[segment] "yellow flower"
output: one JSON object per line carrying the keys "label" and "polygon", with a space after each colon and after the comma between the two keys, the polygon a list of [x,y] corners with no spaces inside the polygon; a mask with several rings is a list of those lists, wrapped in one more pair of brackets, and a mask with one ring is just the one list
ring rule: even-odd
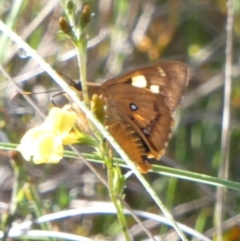
{"label": "yellow flower", "polygon": [[63,145],[73,144],[78,142],[78,137],[77,133],[71,132],[77,118],[76,112],[68,111],[69,106],[65,106],[61,109],[55,107],[50,110],[49,114],[43,123],[39,126],[29,130],[23,137],[20,144],[17,149],[20,151],[24,158],[28,161],[33,160],[36,164],[45,163],[58,163],[63,156]]}

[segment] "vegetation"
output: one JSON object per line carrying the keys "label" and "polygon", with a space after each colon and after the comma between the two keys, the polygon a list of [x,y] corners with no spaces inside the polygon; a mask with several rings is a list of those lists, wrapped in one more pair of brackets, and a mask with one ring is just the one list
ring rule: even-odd
{"label": "vegetation", "polygon": [[[19,0],[12,3],[5,1],[0,4],[0,127],[0,147],[1,151],[0,174],[1,239],[34,240],[148,240],[170,240],[219,240],[240,240],[239,215],[240,204],[239,149],[239,123],[240,89],[239,66],[240,2],[217,0],[204,1],[158,0],[78,1],[76,7],[73,1],[25,1]],[[138,173],[124,157],[125,153],[117,149],[121,157],[112,159],[111,145],[118,146],[83,103],[79,103],[90,120],[95,123],[89,125],[99,134],[97,140],[84,135],[81,142],[86,145],[74,145],[74,150],[67,146],[62,160],[56,164],[47,163],[36,165],[31,161],[27,163],[16,149],[26,131],[42,124],[52,106],[63,107],[70,100],[64,97],[65,93],[76,100],[68,86],[80,78],[99,83],[136,68],[168,60],[177,60],[188,64],[191,70],[191,79],[179,110],[175,114],[175,128],[166,153],[160,162],[153,161],[153,170],[145,175]],[[85,103],[90,104],[85,95]],[[33,145],[29,143],[29,153]]]}

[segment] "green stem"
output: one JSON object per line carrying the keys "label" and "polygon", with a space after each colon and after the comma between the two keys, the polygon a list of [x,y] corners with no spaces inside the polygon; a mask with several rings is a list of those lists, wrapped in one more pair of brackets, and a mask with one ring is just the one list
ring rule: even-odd
{"label": "green stem", "polygon": [[18,201],[18,195],[21,178],[21,168],[19,164],[13,159],[11,159],[11,163],[13,168],[14,174],[14,180],[13,187],[12,191],[10,208],[9,213],[4,223],[4,234],[2,240],[4,241],[8,238],[8,234],[13,222],[15,214],[17,209]]}
{"label": "green stem", "polygon": [[[112,160],[109,158],[108,157],[105,161],[107,168],[108,177],[108,181],[109,191],[110,197],[113,203],[116,208],[118,219],[122,228],[125,238],[126,241],[131,241],[131,239],[129,235],[127,227],[124,213],[123,209],[123,205],[121,201],[117,198],[117,195],[122,195],[120,194],[115,192],[119,189],[114,185],[116,185],[114,179],[117,178],[113,176],[117,174],[114,172],[114,168],[112,164]],[[118,178],[117,182],[120,182],[120,178]]]}
{"label": "green stem", "polygon": [[[25,195],[32,207],[33,207],[34,211],[35,214],[37,218],[39,218],[45,215],[46,215],[47,212],[45,211],[43,207],[41,198],[39,196],[35,186],[33,184],[29,183],[27,183],[25,187]],[[42,230],[53,230],[53,229],[50,223],[40,223],[40,226]],[[48,238],[47,240],[53,240],[52,238]]]}
{"label": "green stem", "polygon": [[78,44],[77,42],[77,55],[79,70],[79,74],[82,86],[83,98],[87,107],[88,107],[89,109],[90,105],[88,94],[87,85],[86,73],[87,55],[87,42],[85,34],[84,33],[81,40]]}

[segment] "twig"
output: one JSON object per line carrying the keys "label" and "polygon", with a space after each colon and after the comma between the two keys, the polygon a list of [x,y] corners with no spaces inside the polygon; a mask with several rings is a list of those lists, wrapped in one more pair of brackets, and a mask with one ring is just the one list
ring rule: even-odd
{"label": "twig", "polygon": [[[230,114],[231,96],[232,62],[232,45],[233,23],[233,8],[234,0],[229,0],[227,4],[228,11],[227,14],[227,18],[226,29],[227,33],[226,46],[226,54],[225,77],[224,94],[223,113],[222,126],[221,149],[221,157],[218,176],[219,178],[226,179],[228,178],[229,166],[229,155],[230,133]],[[222,224],[224,213],[223,207],[227,191],[225,188],[218,187],[216,197],[217,200],[215,210],[216,234],[217,241],[222,241],[222,234],[223,230]]]}

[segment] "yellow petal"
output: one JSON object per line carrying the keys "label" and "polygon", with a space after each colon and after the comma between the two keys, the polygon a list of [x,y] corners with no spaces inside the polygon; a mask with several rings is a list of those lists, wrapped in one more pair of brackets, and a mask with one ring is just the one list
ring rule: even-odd
{"label": "yellow petal", "polygon": [[62,109],[55,107],[51,109],[48,116],[43,123],[39,126],[32,129],[27,132],[22,139],[18,149],[22,154],[24,158],[28,161],[33,160],[36,164],[43,163],[55,163],[59,162],[63,155],[63,144],[73,144],[78,142],[79,137],[73,132],[69,133],[72,129],[74,125],[77,118],[76,113],[68,110],[67,105]]}
{"label": "yellow petal", "polygon": [[46,134],[40,136],[37,141],[36,144],[37,147],[36,152],[33,157],[33,162],[37,164],[46,163],[58,163],[61,159],[63,156],[63,149],[62,140],[60,136],[56,136],[52,133],[44,133]]}
{"label": "yellow petal", "polygon": [[33,160],[36,164],[45,163],[58,163],[63,156],[63,148],[62,139],[60,135],[57,135],[53,132],[44,129],[40,126],[29,130],[24,136],[21,141],[20,145],[16,148],[20,151],[24,158],[28,161]]}
{"label": "yellow petal", "polygon": [[36,143],[37,138],[42,135],[45,131],[40,127],[36,127],[32,129],[31,129],[25,133],[25,134],[21,140],[20,144],[18,145],[17,149],[23,156],[27,161],[30,161],[31,157],[36,153],[37,146]]}
{"label": "yellow petal", "polygon": [[63,145],[69,145],[79,143],[79,133],[74,132],[76,131],[71,131],[66,137],[62,139]]}
{"label": "yellow petal", "polygon": [[55,131],[59,134],[63,136],[61,137],[64,138],[69,134],[69,132],[72,128],[77,118],[77,116],[75,112],[69,111],[67,110],[54,107],[54,108],[51,109],[48,116],[43,124],[43,128],[49,129],[50,130]]}

